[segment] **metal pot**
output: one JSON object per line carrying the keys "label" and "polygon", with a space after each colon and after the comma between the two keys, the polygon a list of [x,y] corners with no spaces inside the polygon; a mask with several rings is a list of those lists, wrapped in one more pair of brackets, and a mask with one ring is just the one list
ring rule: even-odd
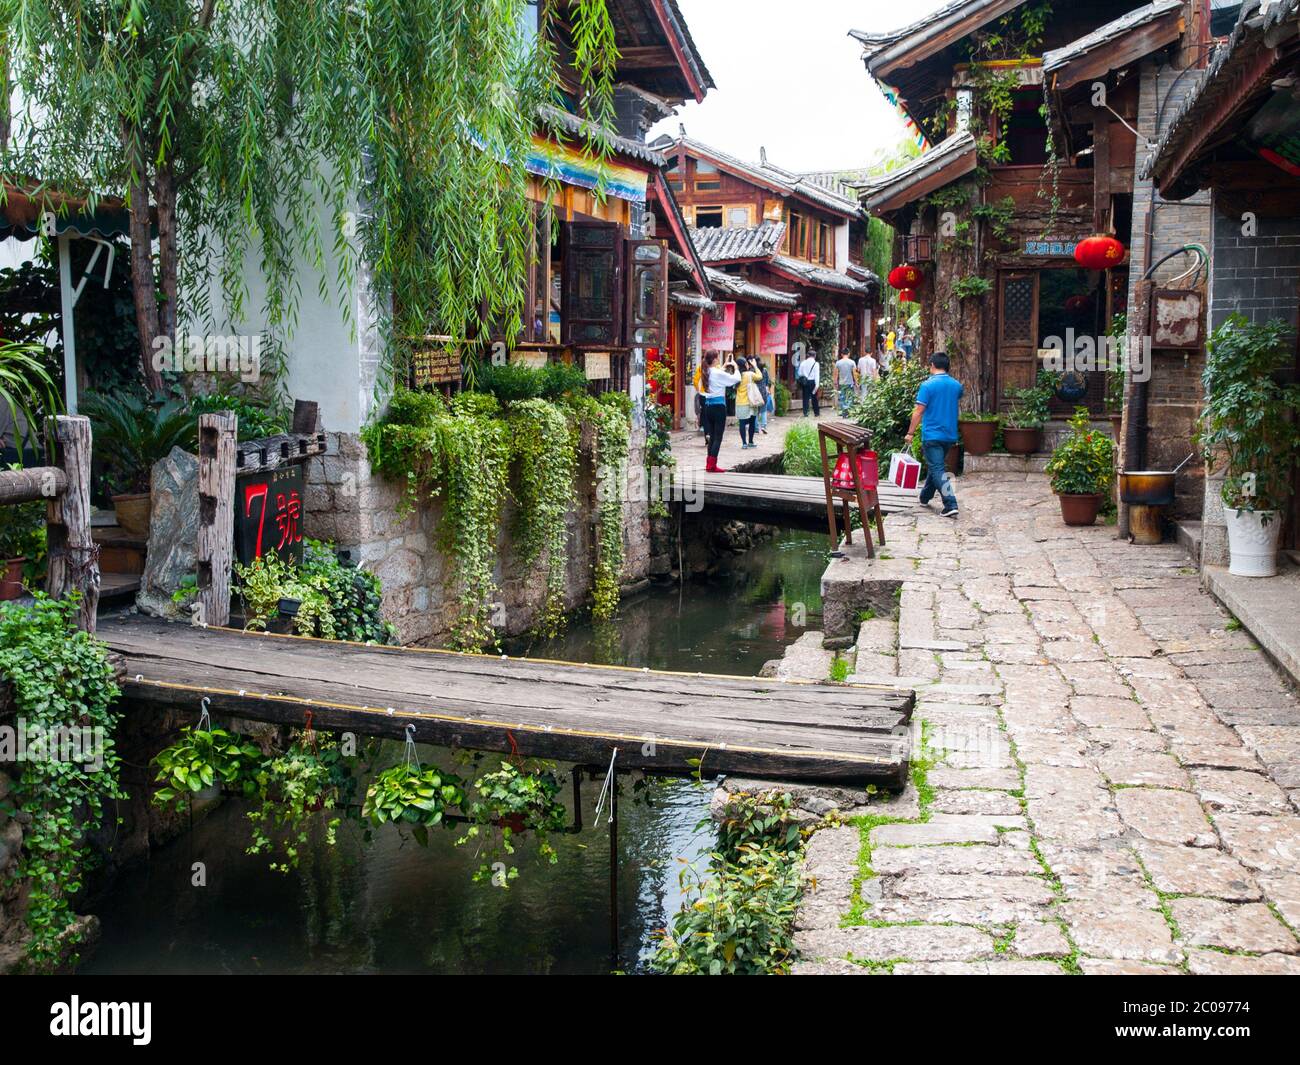
{"label": "metal pot", "polygon": [[1122,471],[1120,475],[1120,499],[1124,504],[1142,506],[1168,506],[1174,502],[1175,490],[1175,473],[1171,471]]}

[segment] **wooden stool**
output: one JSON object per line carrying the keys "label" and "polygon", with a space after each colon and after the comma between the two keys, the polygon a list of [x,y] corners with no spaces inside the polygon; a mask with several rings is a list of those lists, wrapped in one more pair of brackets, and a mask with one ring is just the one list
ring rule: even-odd
{"label": "wooden stool", "polygon": [[[819,423],[819,443],[821,454],[831,549],[834,554],[838,549],[838,534],[835,511],[835,500],[840,500],[846,544],[852,542],[850,502],[857,501],[869,559],[876,556],[870,528],[869,513],[874,508],[876,526],[880,544],[886,543],[877,485],[863,485],[859,465],[859,455],[869,448],[870,432],[854,423],[837,421]],[[833,483],[833,472],[842,454],[846,455],[853,482],[853,488],[840,487]],[[828,449],[828,440],[835,445],[835,456],[833,464]]]}

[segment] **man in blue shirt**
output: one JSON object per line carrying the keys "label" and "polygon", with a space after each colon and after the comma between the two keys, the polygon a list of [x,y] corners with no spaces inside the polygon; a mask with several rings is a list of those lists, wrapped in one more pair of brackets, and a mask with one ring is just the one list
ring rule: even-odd
{"label": "man in blue shirt", "polygon": [[905,443],[910,447],[919,426],[922,436],[922,452],[926,467],[926,479],[919,501],[926,506],[937,492],[943,501],[942,515],[954,518],[958,516],[958,504],[945,468],[946,451],[958,441],[958,410],[964,387],[947,373],[950,363],[946,353],[938,352],[930,356],[930,377],[920,386]]}

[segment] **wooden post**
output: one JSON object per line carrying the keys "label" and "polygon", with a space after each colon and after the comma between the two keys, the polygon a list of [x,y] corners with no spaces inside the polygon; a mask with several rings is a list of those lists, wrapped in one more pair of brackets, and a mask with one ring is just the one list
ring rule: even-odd
{"label": "wooden post", "polygon": [[196,556],[200,611],[199,620],[206,625],[221,626],[228,624],[230,615],[230,585],[233,554],[233,542],[237,416],[230,412],[201,415],[199,421],[199,520]]}
{"label": "wooden post", "polygon": [[52,598],[62,598],[74,590],[80,592],[79,627],[90,633],[95,632],[100,586],[98,551],[91,534],[90,480],[92,445],[92,432],[89,420],[85,416],[65,415],[47,419],[47,430],[55,439],[66,486],[61,493],[52,494],[47,505],[48,568],[47,591]]}

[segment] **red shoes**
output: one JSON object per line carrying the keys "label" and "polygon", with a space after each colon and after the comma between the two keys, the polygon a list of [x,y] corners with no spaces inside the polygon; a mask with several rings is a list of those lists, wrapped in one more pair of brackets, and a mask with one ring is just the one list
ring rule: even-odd
{"label": "red shoes", "polygon": [[716,457],[708,456],[706,462],[706,472],[723,473],[727,472],[725,469],[718,466]]}

